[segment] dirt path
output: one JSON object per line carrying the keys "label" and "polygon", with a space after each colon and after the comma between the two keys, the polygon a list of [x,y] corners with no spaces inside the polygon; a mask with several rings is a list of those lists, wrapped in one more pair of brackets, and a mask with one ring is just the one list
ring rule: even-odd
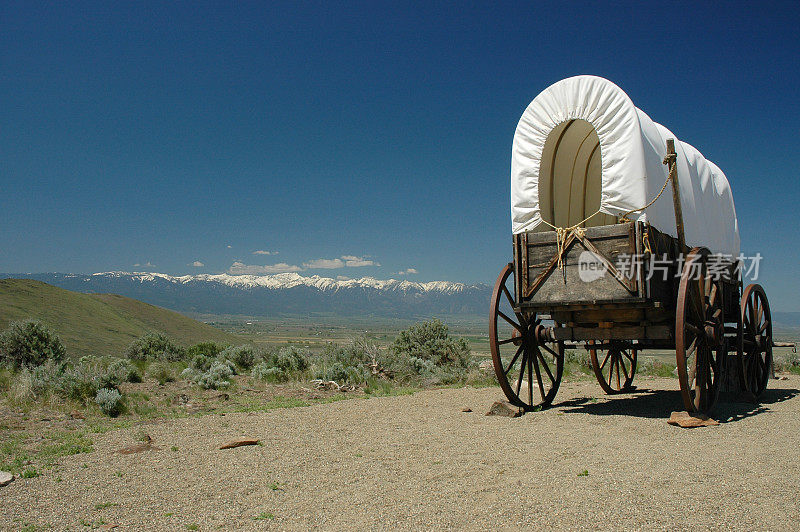
{"label": "dirt path", "polygon": [[[482,415],[500,392],[496,389],[452,389],[421,392],[411,396],[362,399],[263,413],[215,415],[150,424],[145,427],[161,450],[123,456],[111,452],[134,442],[138,427],[95,436],[95,452],[66,458],[59,470],[34,479],[21,479],[0,490],[0,529],[19,529],[25,524],[64,529],[85,529],[84,525],[113,524],[124,530],[235,529],[405,529],[574,528],[637,528],[797,529],[800,518],[800,377],[771,382],[760,406],[731,401],[718,408],[717,417],[728,421],[717,427],[689,430],[668,426],[664,421],[679,402],[675,380],[641,380],[639,393],[608,399],[594,382],[564,383],[557,408],[512,419]],[[237,436],[259,437],[264,445],[217,451],[218,445]]]}

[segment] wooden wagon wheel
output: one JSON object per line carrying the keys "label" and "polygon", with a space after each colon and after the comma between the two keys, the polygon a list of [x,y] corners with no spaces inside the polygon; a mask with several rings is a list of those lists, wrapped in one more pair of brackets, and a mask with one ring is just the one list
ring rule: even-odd
{"label": "wooden wagon wheel", "polygon": [[723,304],[723,289],[721,279],[714,279],[709,274],[707,266],[709,251],[704,248],[694,248],[688,255],[684,265],[678,292],[675,333],[677,370],[684,406],[688,412],[696,411],[708,413],[712,410],[718,398],[725,350]]}
{"label": "wooden wagon wheel", "polygon": [[628,344],[613,344],[607,351],[601,363],[595,349],[589,349],[590,359],[594,373],[602,389],[608,394],[618,394],[631,389],[637,366],[637,349]]}
{"label": "wooden wagon wheel", "polygon": [[763,392],[767,385],[772,365],[772,349],[773,345],[771,314],[767,298],[765,292],[759,284],[750,284],[745,288],[741,300],[741,320],[739,324],[742,330],[740,337],[742,342],[736,354],[740,365],[740,378],[743,389],[757,397]]}
{"label": "wooden wagon wheel", "polygon": [[537,340],[542,327],[541,320],[535,314],[525,315],[515,312],[516,303],[513,296],[513,267],[509,263],[501,272],[495,285],[490,305],[490,347],[496,376],[502,390],[510,402],[529,411],[549,406],[555,397],[562,377],[564,360],[564,345],[559,342],[554,349]]}

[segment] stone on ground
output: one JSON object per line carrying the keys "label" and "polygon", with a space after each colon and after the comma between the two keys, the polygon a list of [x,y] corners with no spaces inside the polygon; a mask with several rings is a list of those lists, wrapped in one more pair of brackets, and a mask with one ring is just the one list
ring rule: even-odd
{"label": "stone on ground", "polygon": [[4,471],[0,471],[0,487],[5,486],[9,484],[14,481],[14,475],[9,472]]}
{"label": "stone on ground", "polygon": [[484,415],[491,416],[501,416],[514,418],[519,417],[524,413],[522,409],[504,400],[500,400],[493,403],[489,411]]}
{"label": "stone on ground", "polygon": [[258,439],[250,438],[241,438],[239,439],[230,441],[224,444],[219,447],[220,450],[225,449],[229,449],[244,446],[252,445],[256,445],[260,442]]}
{"label": "stone on ground", "polygon": [[680,411],[676,412],[672,412],[667,424],[687,428],[692,428],[719,425],[719,422],[700,413],[689,413],[685,411]]}

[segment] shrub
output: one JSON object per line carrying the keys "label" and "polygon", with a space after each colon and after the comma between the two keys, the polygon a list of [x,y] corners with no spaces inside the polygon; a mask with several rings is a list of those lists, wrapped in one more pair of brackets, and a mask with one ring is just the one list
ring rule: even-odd
{"label": "shrub", "polygon": [[438,319],[418,324],[400,332],[391,347],[392,352],[399,357],[415,357],[427,360],[440,367],[451,366],[466,368],[471,364],[471,356],[468,345],[463,338],[455,339],[449,338],[449,328]]}
{"label": "shrub", "polygon": [[98,390],[95,399],[95,401],[99,406],[102,412],[111,417],[116,417],[122,412],[123,406],[122,397],[119,391],[115,389],[103,388]]}
{"label": "shrub", "polygon": [[213,342],[202,342],[189,347],[186,351],[187,358],[192,358],[198,355],[214,358],[225,348]]}
{"label": "shrub", "polygon": [[267,362],[260,362],[254,366],[251,375],[254,379],[261,380],[272,383],[279,383],[288,381],[289,377],[286,372],[286,371],[279,367],[270,366]]}
{"label": "shrub", "polygon": [[281,348],[277,353],[272,356],[273,360],[271,360],[273,366],[281,369],[288,373],[292,373],[304,371],[308,368],[309,364],[308,360],[309,356],[309,352],[304,349],[299,349],[292,346]]}
{"label": "shrub", "polygon": [[227,361],[215,360],[207,372],[201,375],[196,381],[198,385],[205,389],[218,389],[228,387],[231,383],[229,379],[235,374],[231,363]]}
{"label": "shrub", "polygon": [[189,364],[189,368],[202,372],[208,371],[214,359],[202,354],[197,354],[191,359]]}
{"label": "shrub", "polygon": [[9,387],[9,396],[15,401],[24,402],[35,398],[36,396],[34,389],[32,374],[27,367],[24,367],[16,373]]}
{"label": "shrub", "polygon": [[150,376],[158,381],[159,385],[163,385],[168,382],[172,382],[176,379],[172,368],[167,362],[156,362],[150,366],[148,372]]}
{"label": "shrub", "polygon": [[185,351],[180,347],[175,345],[171,340],[161,333],[148,333],[132,342],[126,350],[126,357],[132,360],[152,360],[175,361],[183,359],[185,355]]}
{"label": "shrub", "polygon": [[180,375],[181,379],[191,382],[196,382],[203,373],[192,367],[188,367],[182,371]]}
{"label": "shrub", "polygon": [[773,365],[776,372],[787,372],[798,373],[800,369],[800,355],[796,352],[789,352],[782,356],[773,356]]}
{"label": "shrub", "polygon": [[96,365],[83,362],[70,367],[66,368],[55,384],[55,390],[58,395],[66,399],[85,401],[95,397],[101,386],[101,375]]}
{"label": "shrub", "polygon": [[105,376],[101,377],[101,388],[117,388],[122,382],[142,382],[142,376],[138,369],[128,360],[124,359],[116,359],[108,365]]}
{"label": "shrub", "polygon": [[469,368],[475,364],[465,339],[451,339],[447,325],[436,319],[418,324],[400,332],[390,348],[390,353],[384,361],[393,371],[396,377],[402,380],[417,380],[422,379],[445,384],[462,381],[466,378]]}
{"label": "shrub", "polygon": [[637,374],[671,378],[677,373],[674,363],[667,364],[651,357],[643,357],[639,356],[637,360]]}
{"label": "shrub", "polygon": [[424,376],[433,376],[436,370],[436,365],[430,360],[414,356],[410,356],[408,359],[410,365],[416,374]]}
{"label": "shrub", "polygon": [[279,351],[265,352],[261,353],[263,361],[254,365],[251,374],[253,378],[273,383],[287,382],[292,377],[297,377],[309,367],[309,360],[310,354],[307,350],[294,347],[283,347]]}
{"label": "shrub", "polygon": [[369,379],[370,375],[369,371],[365,367],[359,366],[350,366],[346,365],[341,362],[333,362],[332,364],[324,366],[318,369],[315,375],[318,378],[326,381],[331,380],[337,382],[337,384],[346,384],[359,385],[363,384]]}
{"label": "shrub", "polygon": [[373,362],[373,357],[353,341],[347,345],[343,346],[332,344],[328,344],[316,362],[314,373],[315,378],[335,381],[340,384],[362,385],[371,375],[370,366]]}
{"label": "shrub", "polygon": [[250,370],[254,365],[256,363],[257,357],[254,347],[251,345],[243,345],[235,347],[230,347],[219,353],[218,359],[225,359],[231,361],[237,366],[244,370]]}
{"label": "shrub", "polygon": [[39,397],[44,396],[53,390],[57,388],[60,381],[63,377],[67,365],[63,362],[48,361],[32,370],[31,375],[31,390],[34,396]]}
{"label": "shrub", "polygon": [[24,366],[30,368],[38,366],[48,360],[61,361],[66,357],[66,350],[59,338],[38,321],[28,320],[29,321],[13,322],[0,336],[0,360],[3,364],[17,369]]}
{"label": "shrub", "polygon": [[[570,375],[589,374],[593,373],[592,366],[588,351],[584,350],[567,349],[564,353],[564,374],[568,376]],[[598,356],[602,359],[605,355],[605,351],[599,351]]]}

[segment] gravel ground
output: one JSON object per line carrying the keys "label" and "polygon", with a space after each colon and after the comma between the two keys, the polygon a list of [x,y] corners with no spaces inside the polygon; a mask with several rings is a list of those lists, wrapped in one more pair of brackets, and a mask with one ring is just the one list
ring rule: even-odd
{"label": "gravel ground", "polygon": [[[666,418],[680,403],[674,379],[642,379],[637,393],[607,399],[594,382],[564,383],[555,408],[514,419],[482,415],[500,394],[498,388],[429,390],[409,396],[360,399],[261,413],[214,415],[153,423],[143,426],[161,450],[122,456],[112,451],[134,443],[141,426],[95,436],[95,452],[64,458],[60,468],[33,479],[19,479],[0,491],[0,528],[15,530],[25,525],[48,526],[58,530],[114,525],[124,530],[235,529],[489,529],[524,528],[615,529],[688,528],[796,530],[800,521],[800,376],[773,382],[758,406],[730,396],[716,411],[721,426],[688,430],[666,425]],[[238,436],[259,437],[264,445],[218,450],[218,445]]]}

